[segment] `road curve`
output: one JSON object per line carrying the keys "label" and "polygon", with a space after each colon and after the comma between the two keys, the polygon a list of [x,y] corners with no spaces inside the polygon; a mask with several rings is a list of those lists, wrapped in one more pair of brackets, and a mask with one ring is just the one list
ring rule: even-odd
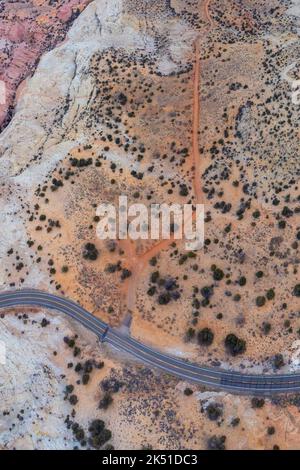
{"label": "road curve", "polygon": [[33,289],[22,289],[13,291],[5,291],[0,293],[0,308],[7,308],[27,306],[32,307],[40,307],[61,312],[66,314],[80,323],[106,342],[118,350],[126,352],[151,367],[157,368],[167,373],[186,381],[191,382],[210,388],[223,390],[232,393],[266,396],[281,393],[295,393],[300,391],[300,373],[282,374],[263,374],[259,375],[247,374],[195,364],[167,355],[115,330],[99,319],[94,316],[78,304],[64,297]]}

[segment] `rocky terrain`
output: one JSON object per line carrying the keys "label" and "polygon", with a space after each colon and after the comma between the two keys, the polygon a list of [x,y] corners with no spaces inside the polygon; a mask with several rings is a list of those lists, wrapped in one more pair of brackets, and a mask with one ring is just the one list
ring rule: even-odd
{"label": "rocky terrain", "polygon": [[[292,102],[292,82],[299,78],[299,44],[300,0],[247,1],[191,0],[97,0],[90,2],[26,2],[29,30],[41,35],[37,52],[5,3],[3,29],[14,45],[0,49],[6,56],[1,77],[9,83],[9,107],[13,106],[16,89],[27,74],[33,74],[19,90],[13,118],[3,109],[3,131],[0,135],[2,224],[0,280],[2,289],[30,286],[69,296],[115,328],[131,318],[131,335],[164,351],[202,363],[253,372],[295,371],[299,366],[300,347],[299,276],[300,204],[299,181],[299,106]],[[42,312],[2,312],[0,339],[7,344],[8,358],[1,384],[0,445],[4,448],[97,448],[110,445],[116,448],[213,448],[246,449],[299,448],[299,396],[282,397],[266,401],[204,390],[156,373],[97,343],[89,334],[58,316]],[[129,203],[205,203],[205,242],[202,250],[186,252],[183,241],[119,241],[108,243],[97,239],[97,206],[103,202],[116,203],[120,194],[127,196]],[[16,58],[18,47],[27,47],[32,57],[22,69]],[[20,367],[19,383],[14,379]]]}
{"label": "rocky terrain", "polygon": [[247,449],[298,448],[299,436],[299,398],[279,399],[273,401],[256,398],[234,396],[219,392],[204,391],[188,384],[153,372],[100,346],[90,334],[60,317],[44,312],[19,311],[15,314],[9,311],[1,323],[1,339],[7,343],[7,364],[1,367],[0,394],[1,398],[0,435],[0,449],[52,449],[93,448],[142,449],[204,449],[208,448]]}
{"label": "rocky terrain", "polygon": [[7,1],[1,0],[0,5],[0,80],[4,81],[6,89],[5,103],[0,103],[0,131],[4,129],[11,120],[16,100],[24,85],[24,81],[33,73],[42,54],[54,47],[64,39],[66,33],[74,20],[89,2],[88,0],[57,0],[46,0]]}

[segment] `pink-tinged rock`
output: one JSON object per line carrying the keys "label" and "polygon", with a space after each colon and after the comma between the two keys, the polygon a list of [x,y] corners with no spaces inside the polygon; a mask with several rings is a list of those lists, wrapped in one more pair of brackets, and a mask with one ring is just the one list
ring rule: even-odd
{"label": "pink-tinged rock", "polygon": [[15,24],[14,24],[10,27],[8,35],[8,39],[12,42],[21,42],[25,40],[25,33],[26,31],[24,25],[25,24],[17,23]]}
{"label": "pink-tinged rock", "polygon": [[6,104],[0,103],[0,132],[7,126],[12,116],[16,98],[16,91],[25,78],[33,74],[39,59],[43,53],[61,43],[64,39],[73,19],[84,9],[91,0],[58,0],[52,3],[47,0],[37,2],[33,0],[27,0],[24,4],[20,3],[5,2],[0,12],[0,36],[1,40],[0,53],[0,79],[6,83]]}
{"label": "pink-tinged rock", "polygon": [[57,16],[60,20],[64,22],[69,21],[72,16],[73,12],[78,8],[78,1],[76,0],[70,0],[69,2],[65,2],[66,4],[62,6],[62,7],[58,9]]}
{"label": "pink-tinged rock", "polygon": [[60,20],[64,22],[68,21],[71,17],[72,13],[72,8],[69,6],[65,6],[58,11],[57,16]]}

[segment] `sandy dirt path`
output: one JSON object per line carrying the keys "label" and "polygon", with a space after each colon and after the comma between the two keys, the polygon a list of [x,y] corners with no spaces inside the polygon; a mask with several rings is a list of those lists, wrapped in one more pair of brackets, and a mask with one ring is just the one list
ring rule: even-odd
{"label": "sandy dirt path", "polygon": [[211,16],[209,7],[211,2],[211,0],[206,0],[205,3],[204,7],[205,9],[205,13],[206,17],[209,22],[212,27],[214,23],[214,22]]}
{"label": "sandy dirt path", "polygon": [[[195,199],[195,202],[199,204],[204,203],[204,195],[202,189],[202,175],[204,170],[199,148],[199,134],[201,106],[200,105],[200,80],[201,74],[199,38],[197,38],[194,44],[195,55],[193,75],[193,94],[192,127],[192,147],[191,151],[193,170],[193,181],[192,181]],[[170,239],[162,240],[143,253],[138,256],[134,251],[133,246],[130,242],[125,244],[127,253],[128,263],[132,269],[132,276],[124,286],[124,292],[126,299],[126,305],[128,312],[132,313],[134,309],[136,298],[136,293],[139,281],[143,272],[148,264],[150,259],[156,256],[162,251],[170,246],[174,239],[172,236]],[[210,15],[209,6],[211,0],[205,1],[205,13],[211,27],[213,25],[213,21]]]}
{"label": "sandy dirt path", "polygon": [[201,182],[202,174],[202,169],[201,158],[199,150],[199,132],[200,110],[200,98],[199,94],[200,82],[200,61],[199,40],[197,39],[195,43],[195,63],[194,67],[193,90],[193,113],[192,136],[192,158],[194,169],[194,173],[193,184],[195,196],[196,203],[203,203],[204,200],[203,195]]}

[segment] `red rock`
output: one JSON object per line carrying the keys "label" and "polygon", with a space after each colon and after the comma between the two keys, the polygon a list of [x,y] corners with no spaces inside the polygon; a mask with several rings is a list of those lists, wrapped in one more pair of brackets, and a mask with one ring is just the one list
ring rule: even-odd
{"label": "red rock", "polygon": [[38,3],[33,0],[28,0],[25,4],[7,2],[0,8],[0,80],[4,81],[6,86],[6,104],[0,104],[0,132],[6,127],[11,118],[15,104],[17,89],[24,80],[33,73],[40,57],[46,51],[53,48],[64,40],[66,34],[76,16],[82,11],[91,0],[58,0],[54,2],[42,1]]}

